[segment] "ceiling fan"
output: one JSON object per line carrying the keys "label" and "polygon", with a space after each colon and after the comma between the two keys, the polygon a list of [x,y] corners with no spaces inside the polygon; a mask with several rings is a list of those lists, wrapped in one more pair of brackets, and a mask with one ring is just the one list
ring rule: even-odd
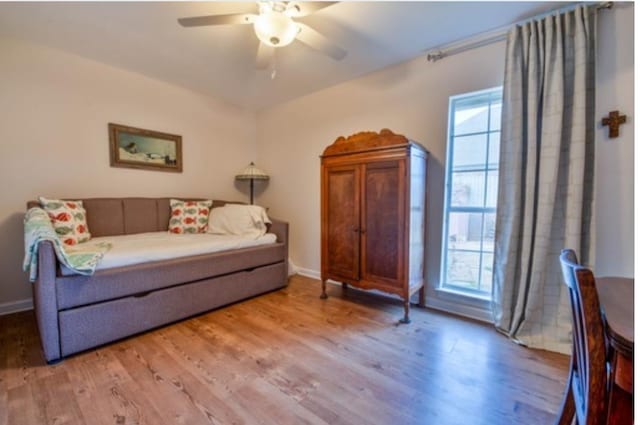
{"label": "ceiling fan", "polygon": [[222,25],[245,25],[252,24],[255,32],[260,42],[256,59],[256,68],[263,69],[273,62],[274,53],[276,48],[285,46],[297,40],[316,50],[321,52],[336,60],[341,60],[346,56],[347,52],[332,42],[326,37],[304,23],[294,21],[294,19],[306,16],[336,3],[319,1],[312,2],[302,1],[258,1],[259,14],[242,13],[179,18],[178,23],[184,27],[192,27]]}

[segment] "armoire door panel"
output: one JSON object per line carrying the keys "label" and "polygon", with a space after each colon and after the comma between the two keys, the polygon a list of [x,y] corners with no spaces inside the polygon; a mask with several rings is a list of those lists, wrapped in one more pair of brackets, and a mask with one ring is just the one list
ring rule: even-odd
{"label": "armoire door panel", "polygon": [[368,163],[364,165],[363,204],[361,221],[363,230],[362,237],[363,248],[362,252],[361,271],[362,278],[373,281],[378,280],[384,281],[388,284],[402,285],[403,274],[405,206],[404,160],[389,161]]}
{"label": "armoire door panel", "polygon": [[327,272],[331,275],[354,279],[359,279],[359,253],[360,249],[359,205],[360,201],[359,188],[359,167],[337,167],[326,169],[327,196],[326,201],[326,228],[327,248],[325,253],[327,260]]}

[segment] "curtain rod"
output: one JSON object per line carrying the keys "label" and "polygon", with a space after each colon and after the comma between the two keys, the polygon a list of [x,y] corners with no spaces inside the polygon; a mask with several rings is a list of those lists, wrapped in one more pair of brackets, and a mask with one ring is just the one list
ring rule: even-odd
{"label": "curtain rod", "polygon": [[[521,25],[528,22],[546,17],[556,13],[563,13],[574,9],[579,6],[586,4],[584,3],[579,3],[557,9],[544,13],[535,16],[497,29],[482,33],[460,40],[437,47],[429,50],[427,54],[427,60],[430,62],[435,62],[446,57],[469,50],[481,47],[505,40],[509,29],[516,25]],[[610,9],[615,5],[613,1],[601,2],[596,6],[596,10]]]}

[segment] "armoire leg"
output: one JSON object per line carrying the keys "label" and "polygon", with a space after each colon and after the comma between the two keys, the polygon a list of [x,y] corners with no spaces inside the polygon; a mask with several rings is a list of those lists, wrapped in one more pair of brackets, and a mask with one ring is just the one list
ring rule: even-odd
{"label": "armoire leg", "polygon": [[328,297],[326,293],[326,280],[324,279],[322,279],[322,292],[320,298],[323,299],[327,299]]}
{"label": "armoire leg", "polygon": [[347,289],[348,288],[348,284],[346,282],[342,282],[342,287],[343,289]]}
{"label": "armoire leg", "polygon": [[404,303],[404,318],[399,321],[399,322],[403,324],[407,324],[411,322],[410,318],[409,317],[409,312],[410,304],[409,300],[406,300]]}
{"label": "armoire leg", "polygon": [[426,290],[425,286],[422,286],[419,291],[419,307],[424,308],[426,307]]}

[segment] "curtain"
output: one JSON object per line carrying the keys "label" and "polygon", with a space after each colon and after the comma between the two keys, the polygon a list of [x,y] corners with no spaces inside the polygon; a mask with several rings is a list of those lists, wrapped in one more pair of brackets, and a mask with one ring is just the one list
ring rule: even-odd
{"label": "curtain", "polygon": [[574,248],[583,263],[592,265],[594,188],[595,7],[580,6],[569,12],[553,15],[515,27],[508,33],[503,101],[502,124],[492,307],[494,322],[497,329],[517,342],[531,347],[566,353],[571,353],[571,311],[558,260],[561,248]]}

